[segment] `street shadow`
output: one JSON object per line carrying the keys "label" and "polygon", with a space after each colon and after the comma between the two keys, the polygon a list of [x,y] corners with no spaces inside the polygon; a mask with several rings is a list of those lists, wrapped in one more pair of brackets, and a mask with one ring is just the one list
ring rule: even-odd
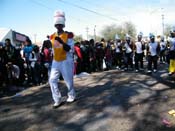
{"label": "street shadow", "polygon": [[[161,106],[162,102],[167,103],[164,101],[162,101],[163,92],[174,89],[170,88],[174,85],[171,83],[153,76],[145,77],[141,79],[139,74],[129,72],[130,74],[126,73],[122,73],[118,71],[108,71],[100,74],[99,77],[95,76],[96,77],[91,76],[93,81],[86,81],[88,84],[84,84],[85,81],[81,80],[77,81],[80,83],[75,83],[77,95],[77,100],[71,104],[65,103],[57,109],[53,109],[52,106],[53,102],[51,96],[51,92],[49,86],[45,86],[37,89],[33,91],[28,92],[32,92],[24,95],[20,95],[6,99],[0,99],[0,129],[3,131],[21,131],[30,130],[57,131],[78,131],[95,130],[104,131],[111,130],[111,119],[117,120],[118,118],[122,117],[134,122],[134,126],[130,127],[130,131],[145,131],[152,130],[156,131],[171,130],[175,129],[174,127],[166,127],[160,123],[161,117],[159,113],[159,106]],[[131,111],[139,105],[147,105],[147,107],[142,114],[142,118],[137,116],[137,111]],[[60,84],[60,89],[64,102],[67,97],[67,89],[64,83],[62,81]],[[170,87],[165,89],[159,90],[152,90],[151,88],[161,83],[166,85]],[[113,130],[117,130],[117,126],[120,125],[115,125]],[[83,84],[81,87],[81,82]],[[107,79],[104,81],[102,80]]]}

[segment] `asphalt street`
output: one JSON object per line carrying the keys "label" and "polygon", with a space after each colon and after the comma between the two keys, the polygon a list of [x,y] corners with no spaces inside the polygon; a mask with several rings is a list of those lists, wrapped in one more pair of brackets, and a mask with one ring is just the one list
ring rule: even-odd
{"label": "asphalt street", "polygon": [[[123,72],[115,69],[109,71],[93,73],[84,77],[74,78],[75,86],[77,94],[77,100],[73,103],[69,104],[65,102],[57,109],[52,109],[53,102],[51,96],[51,92],[48,84],[29,88],[20,92],[15,95],[0,98],[0,130],[3,131],[175,131],[175,117],[169,114],[167,112],[175,108],[175,82],[167,74],[167,68],[160,68],[157,73],[148,74],[144,71],[137,73],[133,71]],[[65,101],[67,97],[66,95],[67,89],[63,81],[60,81],[60,88],[63,95],[63,101]]]}

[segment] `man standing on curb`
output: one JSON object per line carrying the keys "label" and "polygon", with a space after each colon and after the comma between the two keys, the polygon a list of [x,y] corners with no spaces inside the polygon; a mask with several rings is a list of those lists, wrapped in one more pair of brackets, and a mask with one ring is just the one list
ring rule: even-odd
{"label": "man standing on curb", "polygon": [[65,27],[65,16],[64,12],[60,11],[56,11],[54,14],[54,25],[57,30],[58,31],[53,34],[52,34],[50,40],[51,38],[53,53],[53,59],[50,76],[49,81],[49,82],[51,89],[52,95],[54,102],[55,102],[53,106],[54,108],[58,107],[61,103],[61,94],[59,90],[58,80],[61,73],[68,89],[68,95],[67,102],[73,102],[75,99],[75,91],[73,83],[73,63],[74,65],[73,58],[74,46],[73,37],[73,33],[66,32],[62,29]]}
{"label": "man standing on curb", "polygon": [[157,67],[158,53],[160,51],[160,47],[158,43],[156,42],[155,41],[155,37],[151,32],[149,38],[150,36],[150,44],[149,42],[147,48],[148,62],[148,69],[147,73],[152,73],[152,63],[154,67],[153,68],[153,72],[157,72]]}
{"label": "man standing on curb", "polygon": [[171,36],[170,43],[170,59],[169,70],[169,74],[170,76],[174,74],[175,74],[175,30],[174,28],[171,32],[170,30],[170,38]]}
{"label": "man standing on curb", "polygon": [[[138,72],[140,70],[144,70],[143,67],[143,59],[145,46],[142,40],[142,36],[143,36],[142,32],[140,32],[137,37],[138,39],[137,43],[136,41],[134,46],[135,50],[135,66],[136,70],[134,71]],[[139,62],[140,64],[140,69],[139,66]]]}

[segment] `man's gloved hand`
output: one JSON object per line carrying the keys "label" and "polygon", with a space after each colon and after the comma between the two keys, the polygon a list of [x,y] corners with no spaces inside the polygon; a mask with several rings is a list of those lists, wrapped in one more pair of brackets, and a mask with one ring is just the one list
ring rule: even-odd
{"label": "man's gloved hand", "polygon": [[55,41],[56,40],[61,44],[65,44],[61,38],[59,37],[55,37]]}
{"label": "man's gloved hand", "polygon": [[70,46],[65,43],[64,42],[60,37],[55,37],[55,41],[56,40],[61,44],[63,45],[63,49],[68,52],[71,48],[70,47]]}

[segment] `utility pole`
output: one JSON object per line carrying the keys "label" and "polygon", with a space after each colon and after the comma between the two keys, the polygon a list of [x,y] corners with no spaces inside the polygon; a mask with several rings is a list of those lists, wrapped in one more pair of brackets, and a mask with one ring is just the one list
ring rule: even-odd
{"label": "utility pole", "polygon": [[96,41],[96,24],[94,27],[94,41]]}
{"label": "utility pole", "polygon": [[94,40],[96,43],[96,24],[94,27]]}
{"label": "utility pole", "polygon": [[36,40],[37,34],[34,34],[34,39],[36,45]]}
{"label": "utility pole", "polygon": [[86,27],[87,39],[88,41],[88,35],[89,29],[90,28]]}
{"label": "utility pole", "polygon": [[[150,18],[150,19],[155,20],[153,17],[155,17],[153,15],[159,12],[160,12],[160,8],[159,8],[152,10],[151,8],[149,12]],[[157,29],[154,29],[154,26],[152,22],[150,24],[150,32],[155,33],[157,32]],[[161,9],[163,9],[162,7]],[[153,32],[153,30],[154,30],[154,31]],[[161,33],[161,32],[160,31],[160,33]]]}
{"label": "utility pole", "polygon": [[163,8],[161,8],[162,12],[162,16],[161,14],[162,18],[162,36],[164,36],[164,19]]}

